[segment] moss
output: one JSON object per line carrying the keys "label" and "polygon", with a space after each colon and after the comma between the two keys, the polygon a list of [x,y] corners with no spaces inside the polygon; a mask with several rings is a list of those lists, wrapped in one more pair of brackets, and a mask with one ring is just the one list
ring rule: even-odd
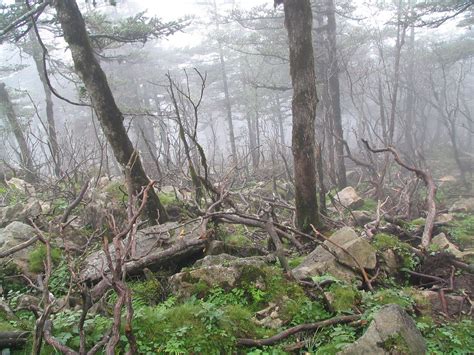
{"label": "moss", "polygon": [[448,231],[452,236],[457,243],[463,248],[467,248],[474,247],[474,215],[470,214],[457,214],[456,219],[448,229]]}
{"label": "moss", "polygon": [[224,240],[225,243],[236,247],[244,247],[249,246],[251,245],[251,241],[245,235],[235,234],[234,235],[230,235],[225,237]]}
{"label": "moss", "polygon": [[415,302],[411,295],[412,294],[410,290],[385,289],[376,292],[372,297],[373,302],[379,305],[396,304],[405,309],[406,310],[411,310]]}
{"label": "moss", "polygon": [[199,298],[203,298],[209,292],[210,288],[210,287],[205,281],[201,280],[198,281],[198,282],[194,284],[192,290],[192,294],[198,297]]}
{"label": "moss", "polygon": [[304,261],[305,257],[301,256],[293,258],[291,258],[288,262],[290,268],[295,268],[301,264]]}
{"label": "moss", "polygon": [[149,305],[153,305],[159,302],[163,297],[164,292],[163,287],[160,282],[156,279],[134,282],[129,285],[132,291],[132,295],[135,299],[139,299]]}
{"label": "moss", "polygon": [[369,198],[367,198],[363,200],[363,204],[360,207],[356,208],[357,210],[372,211],[376,211],[377,207],[378,206],[377,201],[374,200]]}
{"label": "moss", "polygon": [[[44,263],[46,259],[46,247],[43,243],[39,243],[34,250],[29,253],[28,258],[28,267],[30,271],[35,273],[39,273],[44,271]],[[52,247],[51,250],[51,258],[54,265],[58,265],[61,259],[61,253],[60,249]]]}
{"label": "moss", "polygon": [[166,192],[160,192],[159,191],[158,196],[162,204],[166,207],[171,205],[175,205],[179,202],[176,198],[175,194],[172,192],[164,193]]}
{"label": "moss", "polygon": [[379,233],[375,235],[373,245],[378,251],[383,251],[388,249],[392,249],[398,246],[400,242],[396,237],[388,234],[383,233]]}
{"label": "moss", "polygon": [[2,289],[3,287],[3,291],[6,295],[9,291],[19,291],[24,289],[25,285],[22,281],[22,279],[17,277],[9,277],[12,276],[21,274],[21,270],[19,269],[17,265],[12,262],[0,262],[0,284]]}
{"label": "moss", "polygon": [[390,336],[382,343],[383,350],[384,349],[391,352],[390,353],[404,354],[408,354],[410,353],[408,345],[405,339],[399,334],[395,334]]}
{"label": "moss", "polygon": [[411,226],[418,227],[424,226],[426,222],[425,219],[420,217],[421,218],[418,218],[413,220],[409,223]]}
{"label": "moss", "polygon": [[112,181],[104,189],[107,194],[113,199],[119,201],[127,202],[128,200],[127,189],[123,183],[118,181]]}
{"label": "moss", "polygon": [[350,311],[354,305],[360,303],[361,297],[360,293],[356,289],[349,285],[339,284],[334,284],[329,287],[329,291],[331,295],[331,299],[330,302],[331,306],[335,312],[341,312]]}
{"label": "moss", "polygon": [[384,251],[388,249],[392,249],[402,261],[403,267],[411,270],[415,268],[419,261],[419,258],[413,253],[410,245],[404,242],[402,242],[396,237],[388,234],[380,233],[375,236],[372,245],[380,252]]}
{"label": "moss", "polygon": [[0,332],[4,331],[5,332],[9,331],[13,331],[17,330],[11,323],[5,320],[1,319],[0,320]]}

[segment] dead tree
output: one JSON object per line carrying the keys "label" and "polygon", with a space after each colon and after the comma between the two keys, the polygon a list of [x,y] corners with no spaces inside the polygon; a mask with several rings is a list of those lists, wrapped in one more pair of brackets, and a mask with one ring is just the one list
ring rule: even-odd
{"label": "dead tree", "polygon": [[422,170],[408,165],[402,161],[397,151],[393,147],[389,147],[378,149],[371,148],[367,140],[362,140],[368,150],[374,153],[384,153],[388,152],[392,154],[395,160],[399,165],[408,170],[415,173],[417,177],[423,181],[426,186],[428,191],[427,200],[427,215],[424,229],[422,237],[421,246],[423,249],[427,249],[430,244],[436,215],[436,207],[435,198],[437,189],[430,172],[426,170]]}

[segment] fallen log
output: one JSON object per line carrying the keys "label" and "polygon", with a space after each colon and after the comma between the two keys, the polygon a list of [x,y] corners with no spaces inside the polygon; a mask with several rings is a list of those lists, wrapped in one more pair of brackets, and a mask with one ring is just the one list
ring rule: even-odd
{"label": "fallen log", "polygon": [[12,348],[16,348],[21,347],[26,343],[30,334],[30,332],[24,331],[20,332],[14,331],[9,331],[5,332],[0,332],[0,349]]}

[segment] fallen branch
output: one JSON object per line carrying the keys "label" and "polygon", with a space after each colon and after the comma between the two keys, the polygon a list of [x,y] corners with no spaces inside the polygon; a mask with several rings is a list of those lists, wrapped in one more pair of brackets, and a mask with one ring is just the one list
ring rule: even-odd
{"label": "fallen branch", "polygon": [[0,349],[14,347],[20,347],[24,345],[28,339],[30,332],[25,332],[27,331],[21,332],[10,331],[8,332],[0,332]]}
{"label": "fallen branch", "polygon": [[28,247],[29,246],[35,243],[39,239],[38,236],[35,236],[27,241],[19,244],[7,250],[0,252],[0,258],[4,258],[17,252]]}
{"label": "fallen branch", "polygon": [[262,339],[258,339],[242,338],[237,339],[237,345],[242,346],[265,346],[272,345],[290,336],[300,332],[305,331],[314,330],[322,327],[329,326],[336,324],[345,323],[349,323],[360,319],[362,317],[359,315],[350,315],[344,316],[337,317],[314,323],[304,324],[299,325],[288,329],[269,338]]}

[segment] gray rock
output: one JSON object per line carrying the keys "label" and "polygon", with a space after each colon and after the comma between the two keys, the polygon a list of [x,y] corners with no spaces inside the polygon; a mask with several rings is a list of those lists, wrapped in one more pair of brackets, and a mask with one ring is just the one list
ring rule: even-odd
{"label": "gray rock", "polygon": [[449,210],[450,214],[452,212],[474,212],[474,197],[470,197],[472,198],[467,198],[461,199],[453,203],[453,204]]}
{"label": "gray rock", "polygon": [[36,192],[34,186],[29,183],[21,179],[14,177],[7,181],[7,185],[12,188],[19,190],[29,196],[35,196]]}
{"label": "gray rock", "polygon": [[[249,278],[257,284],[262,283],[264,279],[257,281],[261,278],[260,271],[266,263],[266,258],[260,257],[240,258],[226,254],[210,255],[196,262],[193,269],[184,271],[176,274],[170,277],[169,282],[172,292],[179,297],[189,297],[194,294],[216,287],[221,287],[225,289],[231,289],[239,284],[244,277],[247,282]],[[256,272],[251,272],[252,275],[248,274],[250,269]]]}
{"label": "gray rock", "polygon": [[364,202],[362,198],[359,196],[354,188],[350,186],[348,186],[342,190],[337,193],[335,197],[335,200],[345,207],[348,208],[352,209],[357,208],[363,205]]}
{"label": "gray rock", "polygon": [[16,203],[16,204],[4,207],[0,207],[0,227],[4,227],[10,223],[14,221],[26,222],[30,218],[35,218],[39,216],[42,212],[42,208],[40,202],[36,200],[25,203]]}
{"label": "gray rock", "polygon": [[356,210],[352,211],[352,213],[353,218],[354,217],[356,225],[359,226],[363,226],[368,223],[375,221],[376,218],[372,212],[360,210]]}
{"label": "gray rock", "polygon": [[[11,223],[6,227],[0,229],[0,252],[6,251],[16,246],[21,243],[28,241],[36,235],[34,228],[21,222],[16,221]],[[28,257],[29,253],[35,248],[34,244],[30,246],[19,251],[15,253],[11,256],[12,262],[23,272],[28,273]]]}
{"label": "gray rock", "polygon": [[217,255],[221,254],[225,252],[225,244],[223,241],[213,240],[209,243],[209,244],[206,250],[206,255]]}
{"label": "gray rock", "polygon": [[[445,310],[442,301],[438,292],[427,290],[416,290],[412,296],[416,303],[416,308],[422,315],[439,316],[445,317],[446,313],[450,317],[456,317],[460,315],[460,312],[464,312],[465,314],[469,314],[471,308],[470,304],[466,301],[464,296],[459,296],[448,293],[444,293],[444,297],[446,309]],[[474,315],[470,316],[474,318]]]}
{"label": "gray rock", "polygon": [[355,342],[342,350],[338,354],[342,355],[397,354],[411,354],[416,355],[425,354],[427,350],[425,341],[419,330],[416,327],[415,323],[401,307],[395,304],[391,304],[383,307],[376,313],[373,320],[364,335]]}
{"label": "gray rock", "polygon": [[437,215],[435,219],[435,223],[438,225],[443,225],[448,224],[454,220],[454,218],[453,214],[449,213],[443,213],[438,215]]}
{"label": "gray rock", "polygon": [[[352,258],[340,248],[327,241],[323,245],[319,246],[303,260],[301,264],[293,270],[293,275],[300,279],[320,275],[327,273],[342,280],[350,282],[359,277],[359,273],[354,272],[352,268],[357,268],[356,264]],[[354,256],[361,266],[367,269],[374,269],[376,265],[376,250],[366,240],[359,237],[352,228],[344,227],[332,235],[330,240],[342,247]]]}
{"label": "gray rock", "polygon": [[393,274],[397,272],[401,267],[398,256],[396,254],[392,249],[388,249],[382,252],[381,256],[383,263],[382,268],[389,274]]}

